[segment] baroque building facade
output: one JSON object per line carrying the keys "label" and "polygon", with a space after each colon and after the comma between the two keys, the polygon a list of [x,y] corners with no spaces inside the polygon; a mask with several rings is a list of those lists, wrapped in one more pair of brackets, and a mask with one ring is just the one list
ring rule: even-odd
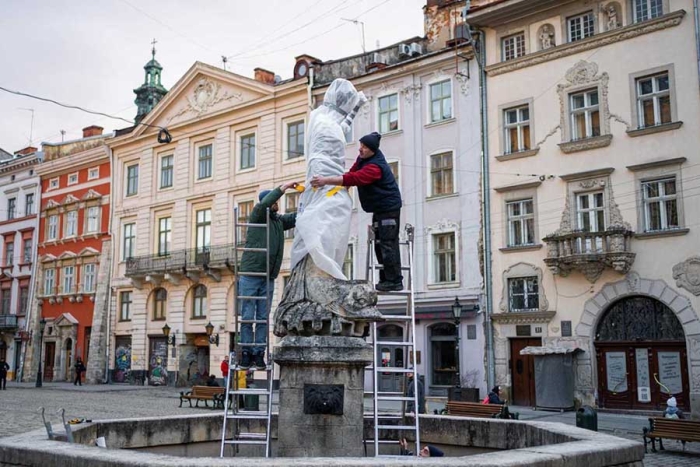
{"label": "baroque building facade", "polygon": [[41,154],[36,148],[30,147],[22,150],[13,155],[0,150],[0,236],[2,240],[2,247],[0,251],[0,358],[9,364],[8,379],[19,380],[27,341],[30,336],[27,327],[33,295],[33,285],[32,280],[36,266],[36,250],[38,223],[37,211],[40,189],[36,169],[41,160]]}
{"label": "baroque building facade", "polygon": [[[43,143],[44,159],[36,170],[41,186],[37,250],[37,272],[34,285],[36,299],[32,303],[32,347],[26,354],[24,380],[34,379],[41,361],[43,381],[69,381],[75,378],[74,365],[80,357],[87,368],[86,381],[99,382],[104,380],[106,347],[102,330],[106,322],[107,286],[109,282],[110,220],[111,168],[105,140],[112,134],[103,134],[103,127],[90,126],[83,129],[83,138],[59,143]],[[45,323],[42,337],[40,333],[42,319]]]}
{"label": "baroque building facade", "polygon": [[466,22],[483,33],[488,94],[487,99],[491,233],[493,265],[493,316],[496,382],[505,388],[508,400],[515,405],[545,406],[535,385],[547,375],[536,374],[533,353],[573,354],[572,375],[576,402],[617,409],[660,410],[672,394],[680,407],[697,414],[700,409],[700,261],[698,257],[700,204],[696,196],[700,171],[698,124],[700,108],[692,0],[559,1],[529,0],[526,12],[518,0],[472,2]]}

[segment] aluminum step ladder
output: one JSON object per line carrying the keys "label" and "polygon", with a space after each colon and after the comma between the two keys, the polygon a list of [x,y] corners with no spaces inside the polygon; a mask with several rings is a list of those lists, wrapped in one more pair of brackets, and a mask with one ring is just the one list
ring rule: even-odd
{"label": "aluminum step ladder", "polygon": [[[255,446],[264,446],[266,458],[272,457],[270,443],[274,372],[274,365],[271,360],[269,332],[271,312],[266,320],[244,320],[239,315],[239,306],[240,300],[264,301],[269,311],[272,298],[272,290],[268,287],[266,295],[262,297],[239,295],[239,279],[244,276],[264,277],[269,284],[271,271],[269,250],[270,244],[270,209],[266,213],[266,223],[259,224],[238,221],[238,208],[234,208],[234,271],[235,275],[234,326],[237,338],[234,351],[229,353],[229,368],[223,404],[224,411],[220,457],[228,455],[237,456],[242,445]],[[239,387],[238,371],[249,371],[240,369],[238,356],[242,356],[242,350],[259,345],[254,343],[241,343],[239,338],[242,324],[258,325],[266,322],[268,331],[265,347],[266,370],[257,370],[266,372],[265,388],[245,388]],[[239,253],[252,252],[266,253],[266,272],[240,272],[240,260]],[[240,240],[240,228],[252,228],[265,229],[266,241],[266,248],[247,248]],[[241,407],[239,396],[266,397],[265,410],[260,410],[260,401],[256,410],[247,410],[244,403]],[[252,432],[249,427],[251,422],[260,421],[264,428],[264,432]]]}
{"label": "aluminum step ladder", "polygon": [[[406,223],[405,232],[405,241],[400,241],[401,257],[407,259],[407,264],[402,264],[401,269],[405,274],[404,280],[405,290],[398,292],[376,292],[381,296],[392,297],[391,305],[401,305],[402,313],[382,313],[385,320],[382,324],[393,323],[403,328],[403,341],[383,341],[378,338],[378,323],[373,321],[368,341],[373,345],[374,362],[366,368],[372,375],[372,391],[368,391],[364,395],[372,395],[373,412],[365,413],[365,419],[372,419],[374,428],[373,440],[365,440],[365,454],[367,450],[367,442],[373,442],[375,457],[393,457],[397,455],[399,447],[399,440],[387,437],[389,431],[399,431],[399,437],[415,442],[415,452],[420,452],[420,437],[418,411],[418,375],[414,367],[412,370],[409,360],[416,361],[411,356],[415,356],[415,337],[416,331],[415,314],[413,257],[414,227]],[[376,240],[374,230],[368,226],[367,279],[373,286],[377,283],[378,273],[384,267],[376,262],[374,247]],[[381,359],[381,349],[384,346],[398,347],[403,349],[403,365],[399,367],[384,367],[377,364]],[[402,392],[379,390],[380,373],[401,374]],[[413,383],[413,396],[408,397],[406,389],[409,383],[408,373],[414,373]],[[392,445],[391,453],[381,454],[380,446]],[[413,402],[414,415],[407,414],[406,407],[408,402]],[[396,402],[400,403],[400,412],[396,411]]]}

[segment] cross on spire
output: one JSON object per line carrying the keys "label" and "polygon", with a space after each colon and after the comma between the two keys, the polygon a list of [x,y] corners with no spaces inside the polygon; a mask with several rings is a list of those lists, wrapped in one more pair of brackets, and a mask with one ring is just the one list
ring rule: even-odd
{"label": "cross on spire", "polygon": [[157,42],[158,41],[154,38],[151,43],[152,45],[152,53],[153,59],[155,58],[156,48],[155,50],[155,45]]}

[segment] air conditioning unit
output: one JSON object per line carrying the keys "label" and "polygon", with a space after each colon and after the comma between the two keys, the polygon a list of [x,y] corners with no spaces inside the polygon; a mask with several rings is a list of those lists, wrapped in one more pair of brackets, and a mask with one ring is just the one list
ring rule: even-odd
{"label": "air conditioning unit", "polygon": [[402,56],[411,56],[411,48],[409,45],[405,44],[399,44],[399,55]]}
{"label": "air conditioning unit", "polygon": [[383,63],[383,61],[380,53],[376,52],[375,51],[372,55],[372,63]]}
{"label": "air conditioning unit", "polygon": [[414,42],[410,45],[411,55],[414,56],[421,55],[422,53],[422,45]]}

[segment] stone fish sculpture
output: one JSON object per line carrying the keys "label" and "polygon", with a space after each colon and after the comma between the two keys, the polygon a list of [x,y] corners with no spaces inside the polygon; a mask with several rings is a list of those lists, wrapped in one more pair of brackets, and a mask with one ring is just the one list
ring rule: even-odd
{"label": "stone fish sculpture", "polygon": [[350,280],[346,281],[334,278],[316,266],[309,254],[293,270],[274,317],[274,334],[279,337],[290,336],[311,336],[315,335],[357,337],[365,337],[369,322],[380,321],[384,319],[376,307],[377,301],[377,293],[367,281]]}

